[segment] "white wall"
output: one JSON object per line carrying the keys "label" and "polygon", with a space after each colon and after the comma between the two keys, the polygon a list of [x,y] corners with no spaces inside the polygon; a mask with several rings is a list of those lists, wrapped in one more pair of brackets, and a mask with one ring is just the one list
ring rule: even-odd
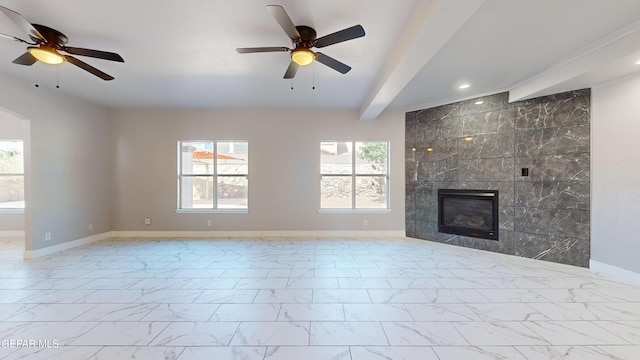
{"label": "white wall", "polygon": [[[25,194],[27,205],[25,221],[27,250],[35,250],[105,232],[110,231],[110,153],[108,113],[105,109],[65,95],[60,90],[35,87],[30,83],[2,75],[0,79],[0,107],[29,120],[29,146],[25,145],[25,154],[31,158],[26,170]],[[91,77],[87,77],[87,86],[109,86]],[[44,241],[44,232],[52,232],[52,241]],[[93,224],[93,230],[88,230],[89,223]]]}
{"label": "white wall", "polygon": [[[0,108],[0,140],[25,140],[25,127],[28,126],[28,121],[22,119]],[[0,210],[0,234],[5,233],[11,234],[17,232],[25,231],[25,216],[23,210]]]}
{"label": "white wall", "polygon": [[[190,230],[205,231],[344,231],[404,231],[404,113],[397,111],[387,112],[375,121],[360,121],[356,111],[336,110],[329,111],[309,110],[201,110],[122,109],[112,111],[112,142],[113,178],[112,227],[114,231],[186,231]],[[176,146],[178,140],[247,140],[249,144],[249,212],[245,214],[192,214],[176,213]],[[319,185],[319,147],[322,140],[388,140],[391,144],[391,172],[390,185],[391,213],[319,213],[320,190]],[[152,217],[152,226],[144,226],[144,217]],[[213,219],[213,228],[207,227],[207,219]],[[365,218],[369,221],[367,226],[362,225]]]}
{"label": "white wall", "polygon": [[591,260],[640,274],[640,99],[640,75],[623,78],[592,88],[592,119],[591,208]]}

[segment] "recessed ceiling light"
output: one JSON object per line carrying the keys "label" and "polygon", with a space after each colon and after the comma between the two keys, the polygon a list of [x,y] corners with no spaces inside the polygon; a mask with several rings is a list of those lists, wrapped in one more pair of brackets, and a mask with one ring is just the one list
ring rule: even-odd
{"label": "recessed ceiling light", "polygon": [[480,105],[484,103],[482,102],[484,101],[481,100],[477,101],[474,103],[476,105]]}
{"label": "recessed ceiling light", "polygon": [[459,88],[460,89],[466,89],[470,87],[470,84],[465,83],[465,84],[460,85]]}
{"label": "recessed ceiling light", "polygon": [[635,62],[636,65],[640,65],[640,60],[639,60]]}

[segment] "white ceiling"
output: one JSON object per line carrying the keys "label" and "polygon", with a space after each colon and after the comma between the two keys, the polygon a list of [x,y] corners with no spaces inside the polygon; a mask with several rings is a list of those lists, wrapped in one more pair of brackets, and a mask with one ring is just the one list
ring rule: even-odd
{"label": "white ceiling", "polygon": [[[114,81],[106,82],[68,63],[58,67],[40,64],[30,67],[12,64],[13,60],[25,51],[25,45],[0,38],[0,72],[41,86],[33,91],[59,91],[108,107],[273,108],[334,108],[357,109],[362,119],[373,119],[387,107],[411,110],[502,91],[510,91],[514,100],[591,86],[640,69],[634,62],[640,59],[640,0],[275,0],[268,2],[249,0],[121,0],[99,1],[73,0],[0,0],[1,5],[22,14],[29,21],[57,29],[70,37],[67,45],[116,52],[123,56],[125,64],[83,57],[78,58],[116,77]],[[322,52],[352,66],[353,70],[343,75],[319,63],[299,70],[293,82],[281,79],[289,63],[288,53],[237,54],[235,47],[290,46],[290,41],[264,6],[269,3],[282,5],[296,25],[313,26],[319,37],[359,23],[365,28],[366,37],[323,48]],[[0,33],[27,38],[8,18],[0,14]],[[463,91],[456,88],[462,82],[469,82],[471,87]],[[57,75],[61,89],[55,90]]]}

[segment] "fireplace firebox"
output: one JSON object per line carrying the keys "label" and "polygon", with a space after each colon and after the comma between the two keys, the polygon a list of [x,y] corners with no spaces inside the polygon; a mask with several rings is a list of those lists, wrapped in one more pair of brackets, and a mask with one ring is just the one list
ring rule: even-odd
{"label": "fireplace firebox", "polygon": [[451,189],[438,189],[438,231],[442,233],[446,233],[493,240],[498,240],[498,190],[473,190]]}

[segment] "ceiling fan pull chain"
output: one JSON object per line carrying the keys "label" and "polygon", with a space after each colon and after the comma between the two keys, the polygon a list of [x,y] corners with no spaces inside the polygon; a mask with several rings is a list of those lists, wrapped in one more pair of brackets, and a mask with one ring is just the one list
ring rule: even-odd
{"label": "ceiling fan pull chain", "polygon": [[294,90],[293,81],[293,77],[291,80],[291,90]]}
{"label": "ceiling fan pull chain", "polygon": [[56,88],[58,89],[60,88],[59,83],[59,68],[60,64],[56,65]]}
{"label": "ceiling fan pull chain", "polygon": [[312,90],[315,90],[315,60],[312,64],[312,82],[313,82],[312,86]]}
{"label": "ceiling fan pull chain", "polygon": [[39,66],[37,64],[35,67],[35,87],[37,88],[39,87],[38,80],[38,70]]}

